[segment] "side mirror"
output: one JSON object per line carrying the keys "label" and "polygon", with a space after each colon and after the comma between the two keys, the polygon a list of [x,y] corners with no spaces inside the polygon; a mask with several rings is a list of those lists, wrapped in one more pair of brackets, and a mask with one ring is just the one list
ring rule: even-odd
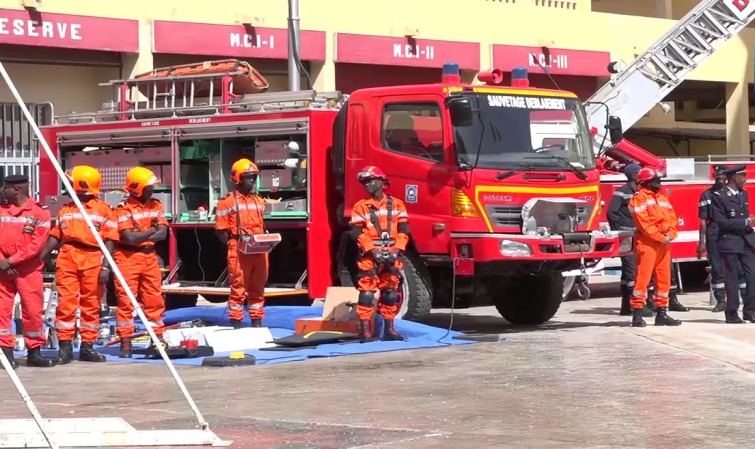
{"label": "side mirror", "polygon": [[621,120],[618,116],[610,116],[608,122],[607,128],[609,132],[609,137],[612,144],[615,145],[619,143],[623,138],[623,132]]}
{"label": "side mirror", "polygon": [[458,96],[454,97],[446,97],[445,104],[450,113],[452,125],[457,127],[472,126],[473,122],[472,115],[473,117],[471,102],[469,98],[462,96]]}

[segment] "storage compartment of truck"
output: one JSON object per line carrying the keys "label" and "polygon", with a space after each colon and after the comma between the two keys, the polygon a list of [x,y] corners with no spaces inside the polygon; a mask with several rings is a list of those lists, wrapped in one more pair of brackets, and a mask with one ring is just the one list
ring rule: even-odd
{"label": "storage compartment of truck", "polygon": [[256,163],[260,170],[255,191],[269,201],[265,211],[265,220],[304,220],[308,219],[307,194],[307,148],[306,135],[251,137],[240,137],[213,139],[179,140],[180,194],[178,222],[185,223],[213,221],[218,201],[236,188],[230,179],[230,168],[238,159],[247,158]]}

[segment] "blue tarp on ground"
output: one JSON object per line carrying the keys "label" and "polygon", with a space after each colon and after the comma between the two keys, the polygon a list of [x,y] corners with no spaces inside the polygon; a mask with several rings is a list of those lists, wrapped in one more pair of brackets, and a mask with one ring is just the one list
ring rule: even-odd
{"label": "blue tarp on ground", "polygon": [[[338,356],[356,354],[470,344],[474,341],[457,340],[453,337],[463,334],[453,331],[449,333],[446,329],[438,328],[403,320],[396,320],[396,329],[408,339],[402,342],[387,342],[379,341],[362,344],[358,340],[344,343],[326,344],[303,349],[279,351],[250,349],[244,352],[255,357],[258,364],[268,364],[304,360],[309,358]],[[265,308],[265,318],[262,324],[269,328],[274,338],[281,338],[294,334],[295,320],[303,318],[314,318],[322,316],[322,307],[270,306]],[[197,319],[202,319],[206,325],[230,326],[226,307],[194,307],[167,311],[163,317],[166,325]],[[107,355],[108,361],[148,363],[164,363],[161,359],[146,359],[140,355],[136,355],[131,359],[118,359],[118,344],[107,348],[97,347],[98,352]],[[174,365],[188,365],[197,366],[201,365],[203,358],[173,359]],[[216,353],[215,356],[226,356],[230,353]],[[249,319],[245,318],[244,326],[249,326]]]}

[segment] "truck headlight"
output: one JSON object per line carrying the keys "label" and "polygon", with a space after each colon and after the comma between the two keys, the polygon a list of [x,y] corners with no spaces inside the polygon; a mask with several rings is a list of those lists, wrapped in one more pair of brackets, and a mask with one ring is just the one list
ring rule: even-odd
{"label": "truck headlight", "polygon": [[532,252],[530,246],[526,243],[508,240],[501,240],[499,244],[499,249],[501,254],[505,256],[531,256]]}
{"label": "truck headlight", "polygon": [[618,251],[621,253],[632,251],[632,243],[633,239],[632,237],[629,237],[625,238],[621,238],[620,243]]}

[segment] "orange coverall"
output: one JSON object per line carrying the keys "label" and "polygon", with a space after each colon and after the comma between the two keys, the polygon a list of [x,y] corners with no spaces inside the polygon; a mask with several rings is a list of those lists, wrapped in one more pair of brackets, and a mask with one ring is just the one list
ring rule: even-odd
{"label": "orange coverall", "polygon": [[[104,285],[99,284],[98,277],[103,264],[103,254],[75,203],[71,202],[63,206],[59,211],[57,223],[50,231],[50,235],[62,243],[56,261],[56,284],[59,296],[59,303],[56,313],[55,327],[60,340],[72,340],[75,332],[76,308],[81,308],[80,327],[82,341],[86,343],[94,343],[98,336],[100,300],[104,292]],[[103,241],[118,241],[117,219],[115,213],[109,204],[97,198],[93,198],[83,204],[94,225],[98,230]]]}
{"label": "orange coverall", "polygon": [[637,271],[634,288],[630,302],[633,309],[642,309],[647,297],[647,290],[652,274],[655,273],[657,285],[654,294],[654,302],[656,306],[664,308],[668,306],[671,281],[671,255],[669,247],[665,243],[666,237],[673,241],[677,236],[677,217],[667,197],[660,193],[656,193],[645,187],[640,187],[637,194],[633,196],[629,203],[629,209],[636,227],[635,242],[635,248],[637,260]]}
{"label": "orange coverall", "polygon": [[15,294],[20,294],[22,313],[23,335],[27,349],[35,349],[45,344],[42,315],[44,302],[42,268],[44,263],[37,258],[49,236],[51,215],[47,208],[30,198],[24,206],[18,207],[12,204],[0,204],[0,252],[4,258],[8,258],[19,275],[10,275],[0,271],[0,347],[14,348],[11,324]]}
{"label": "orange coverall", "polygon": [[230,285],[230,294],[228,302],[230,320],[242,320],[245,301],[250,319],[262,319],[264,315],[264,298],[265,286],[267,282],[269,265],[268,254],[243,254],[238,251],[238,240],[240,233],[253,235],[264,233],[264,216],[265,200],[258,195],[254,194],[245,195],[238,192],[234,192],[227,195],[218,202],[217,208],[215,229],[226,231],[230,234],[227,250],[227,257]]}
{"label": "orange coverall", "polygon": [[[381,291],[378,307],[378,312],[385,320],[394,320],[398,311],[398,305],[394,303],[386,304],[383,300],[383,295],[385,291],[397,289],[401,278],[399,271],[404,268],[400,258],[395,261],[392,267],[377,267],[373,258],[368,254],[373,248],[380,247],[394,248],[404,252],[409,241],[408,230],[408,215],[404,202],[385,194],[381,201],[376,201],[371,198],[361,200],[354,205],[350,225],[354,227],[361,227],[361,232],[357,239],[357,245],[363,255],[357,260],[357,267],[359,271],[357,289],[361,292],[370,292]],[[363,304],[357,304],[357,314],[360,320],[370,320],[374,312],[374,307]],[[382,241],[383,233],[387,233],[388,241]],[[389,211],[389,202],[392,206]]]}
{"label": "orange coverall", "polygon": [[[129,287],[139,301],[146,316],[158,336],[163,335],[163,316],[165,306],[161,288],[162,278],[154,242],[146,241],[136,246],[117,244],[114,253],[114,259]],[[118,232],[126,230],[143,231],[157,225],[169,226],[164,214],[164,207],[159,200],[152,198],[145,204],[130,196],[126,201],[118,205],[115,210],[118,222]],[[116,333],[121,338],[131,338],[134,330],[134,308],[120,283],[116,278],[115,286],[118,299],[116,318]]]}

